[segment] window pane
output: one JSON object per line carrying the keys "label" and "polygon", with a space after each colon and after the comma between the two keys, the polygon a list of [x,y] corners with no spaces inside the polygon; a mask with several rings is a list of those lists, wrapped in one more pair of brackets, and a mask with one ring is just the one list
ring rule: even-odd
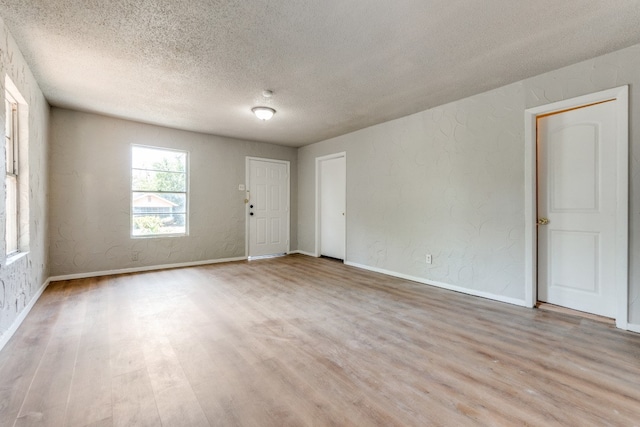
{"label": "window pane", "polygon": [[15,252],[18,250],[18,232],[17,221],[18,215],[17,206],[17,181],[15,176],[6,176],[5,182],[6,188],[6,252],[7,254]]}
{"label": "window pane", "polygon": [[6,107],[5,114],[6,112],[6,117],[5,132],[6,136],[5,140],[6,168],[6,173],[10,174],[14,174],[14,143],[15,133],[13,127],[14,121],[14,117],[13,104],[7,100],[5,103]]}
{"label": "window pane", "polygon": [[186,172],[186,153],[184,152],[153,148],[149,147],[132,146],[132,168],[137,169],[145,169],[165,171]]}
{"label": "window pane", "polygon": [[141,192],[133,192],[132,199],[132,205],[134,213],[165,212],[182,213],[186,213],[186,194],[182,193],[163,193]]}
{"label": "window pane", "polygon": [[171,234],[186,234],[186,214],[164,213],[133,213],[133,235],[136,236],[154,235]]}
{"label": "window pane", "polygon": [[181,172],[159,172],[134,169],[132,171],[132,191],[169,191],[186,192],[186,174]]}

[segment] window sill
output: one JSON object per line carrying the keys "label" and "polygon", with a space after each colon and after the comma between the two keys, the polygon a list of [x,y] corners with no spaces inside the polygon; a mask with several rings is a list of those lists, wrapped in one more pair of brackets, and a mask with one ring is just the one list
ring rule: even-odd
{"label": "window sill", "polygon": [[28,252],[18,252],[9,255],[6,260],[6,265],[8,266],[16,262],[25,257],[30,253]]}
{"label": "window sill", "polygon": [[133,239],[141,239],[160,238],[169,238],[182,237],[186,237],[189,235],[185,233],[181,233],[179,234],[161,234],[139,235],[131,235],[132,240]]}

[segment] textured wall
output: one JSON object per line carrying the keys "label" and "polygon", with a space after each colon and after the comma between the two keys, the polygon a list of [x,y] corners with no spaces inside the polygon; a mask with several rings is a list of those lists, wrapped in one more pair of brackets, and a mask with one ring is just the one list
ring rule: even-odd
{"label": "textured wall", "polygon": [[[51,276],[245,256],[245,219],[244,192],[238,191],[238,184],[245,183],[245,155],[291,161],[291,225],[291,248],[295,250],[297,215],[296,199],[297,189],[296,149],[194,133],[62,109],[53,108],[51,115],[51,150],[50,179],[51,185],[50,216]],[[142,144],[190,151],[190,234],[185,237],[146,238],[131,239],[130,234],[130,144]],[[131,261],[132,251],[139,254],[139,261]]]}
{"label": "textured wall", "polygon": [[[629,48],[436,108],[299,149],[299,202],[298,249],[308,252],[315,251],[315,157],[341,151],[347,151],[347,260],[352,262],[510,298],[524,299],[524,109],[625,84],[631,84],[630,111],[630,199],[630,322],[640,324],[640,164],[640,118],[633,109],[640,101],[640,45]],[[432,266],[423,262],[426,253],[434,254]]]}
{"label": "textured wall", "polygon": [[[523,133],[520,84],[510,86],[300,149],[299,156],[300,214],[299,249],[312,252],[315,244],[313,235],[314,203],[308,196],[314,181],[315,157],[337,151],[347,151],[347,261],[518,299],[524,299],[523,256],[524,237],[523,212],[524,204],[522,167],[524,160],[521,144]],[[433,264],[427,265],[424,259],[428,253],[433,255]]]}
{"label": "textured wall", "polygon": [[[0,225],[0,238],[2,242],[0,246],[0,340],[32,299],[48,277],[47,252],[47,164],[49,107],[27,65],[4,24],[0,20],[0,92],[4,98],[5,75],[9,76],[29,105],[29,119],[28,123],[29,139],[29,204],[30,214],[29,223],[30,235],[29,254],[7,265],[5,257],[4,225]],[[5,213],[4,202],[5,197],[4,185],[0,185],[0,224],[4,224]],[[0,148],[0,175],[5,176],[5,150]],[[3,135],[5,131],[5,111],[3,102],[0,109],[0,128]]]}

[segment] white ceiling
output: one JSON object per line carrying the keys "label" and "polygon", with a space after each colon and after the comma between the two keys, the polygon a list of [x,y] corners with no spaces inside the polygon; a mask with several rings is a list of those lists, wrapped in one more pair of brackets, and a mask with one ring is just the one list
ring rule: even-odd
{"label": "white ceiling", "polygon": [[[446,103],[640,42],[640,1],[627,0],[345,0],[299,1],[283,0],[0,0],[0,12],[51,105],[103,114],[182,129],[295,146],[308,144]],[[249,111],[255,105],[269,105],[279,111],[270,122],[259,122]],[[264,88],[275,92],[271,99],[262,98]]]}

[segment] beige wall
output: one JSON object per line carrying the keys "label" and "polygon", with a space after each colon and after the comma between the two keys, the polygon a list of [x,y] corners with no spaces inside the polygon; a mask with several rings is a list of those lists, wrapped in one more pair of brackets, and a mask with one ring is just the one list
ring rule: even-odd
{"label": "beige wall", "polygon": [[[629,48],[442,106],[305,147],[299,149],[299,200],[298,249],[312,253],[315,249],[315,157],[342,151],[347,152],[347,261],[456,287],[506,300],[524,300],[524,113],[525,109],[630,83],[630,284],[629,307],[631,323],[640,324],[640,136],[640,116],[636,111],[640,101],[640,45]],[[427,253],[433,254],[433,264],[427,265],[423,259]]]}
{"label": "beige wall", "polygon": [[[0,92],[4,98],[5,82],[5,75],[9,76],[27,103],[29,110],[28,130],[29,184],[29,227],[30,239],[28,255],[8,265],[5,258],[4,226],[0,227],[0,286],[0,349],[14,327],[20,316],[25,314],[25,309],[35,298],[48,277],[47,214],[47,197],[48,185],[47,162],[49,106],[14,41],[2,21],[0,19]],[[5,111],[3,102],[0,107],[0,128],[3,135],[5,131]],[[0,170],[3,177],[5,173],[5,149],[0,149]],[[5,212],[4,203],[0,203],[0,224],[4,224]],[[0,200],[5,200],[4,185],[0,185]]]}
{"label": "beige wall", "polygon": [[[106,271],[187,262],[213,260],[245,256],[245,193],[238,190],[238,184],[245,184],[245,157],[250,156],[291,161],[291,243],[291,250],[295,250],[297,215],[297,151],[293,148],[194,133],[57,108],[53,108],[51,114],[51,202],[49,235],[51,247],[51,276]],[[132,143],[186,150],[190,153],[189,237],[130,238],[130,149]],[[138,261],[132,261],[131,254],[138,253]]]}

